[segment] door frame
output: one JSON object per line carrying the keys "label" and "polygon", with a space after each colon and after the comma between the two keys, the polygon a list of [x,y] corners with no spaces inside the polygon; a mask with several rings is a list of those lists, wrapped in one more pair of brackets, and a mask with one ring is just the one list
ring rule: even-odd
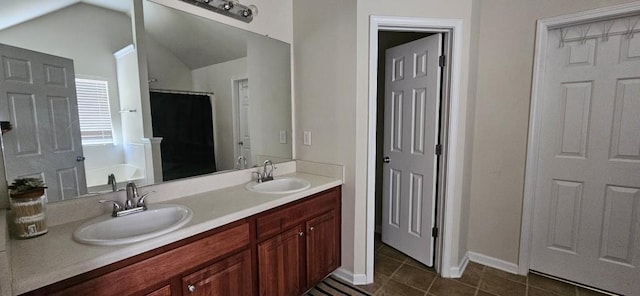
{"label": "door frame", "polygon": [[531,105],[529,121],[527,152],[525,174],[524,195],[522,213],[521,233],[518,266],[518,274],[525,275],[529,272],[533,226],[533,214],[535,202],[535,188],[537,181],[536,177],[538,172],[537,162],[539,158],[540,136],[540,128],[542,121],[542,112],[543,90],[545,78],[546,48],[547,48],[549,31],[556,28],[576,24],[626,16],[636,13],[640,13],[640,1],[630,3],[606,7],[548,18],[538,20],[536,27],[536,38],[534,60],[534,72],[532,84]]}
{"label": "door frame", "polygon": [[[464,267],[460,268],[467,261],[452,266],[453,258],[458,256],[452,253],[453,248],[458,249],[454,244],[454,233],[458,232],[455,228],[454,213],[461,208],[461,189],[455,187],[461,184],[462,177],[457,174],[457,151],[459,136],[459,126],[461,79],[461,69],[463,38],[463,19],[424,18],[371,15],[370,20],[369,53],[368,124],[367,188],[366,247],[366,266],[364,283],[372,283],[374,274],[375,189],[376,180],[375,175],[376,158],[376,134],[378,58],[378,31],[395,31],[435,33],[449,33],[449,40],[450,48],[445,47],[451,57],[446,59],[446,67],[450,69],[449,81],[445,83],[442,92],[448,94],[448,103],[446,96],[442,103],[444,113],[441,118],[442,124],[441,129],[444,148],[439,173],[439,189],[436,207],[436,212],[440,214],[436,218],[436,224],[441,231],[436,239],[434,267],[444,277],[459,277]],[[362,282],[354,279],[357,285]],[[445,104],[449,107],[444,108]]]}

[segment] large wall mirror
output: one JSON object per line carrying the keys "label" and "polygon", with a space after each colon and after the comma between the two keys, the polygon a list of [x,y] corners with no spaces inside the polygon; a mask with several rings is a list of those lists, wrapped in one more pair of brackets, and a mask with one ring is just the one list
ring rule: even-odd
{"label": "large wall mirror", "polygon": [[[258,165],[267,159],[277,162],[290,160],[292,156],[290,44],[197,16],[146,0],[142,0],[143,20],[132,20],[132,0],[56,0],[41,2],[10,0],[0,9],[0,48],[2,56],[0,91],[0,121],[10,121],[14,128],[2,134],[3,158],[8,183],[19,177],[41,177],[48,184],[47,201],[52,202],[113,190],[111,174],[116,178],[116,188],[122,189],[125,183],[132,181],[141,186],[205,174],[223,172],[245,166],[245,158],[247,167]],[[144,24],[144,34],[134,33],[136,21],[138,29]]]}

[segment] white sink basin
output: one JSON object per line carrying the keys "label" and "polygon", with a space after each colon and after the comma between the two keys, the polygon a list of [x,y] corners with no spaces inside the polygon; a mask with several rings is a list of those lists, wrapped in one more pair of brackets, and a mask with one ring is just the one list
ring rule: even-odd
{"label": "white sink basin", "polygon": [[103,215],[89,221],[78,227],[73,233],[73,237],[77,242],[94,245],[118,245],[132,243],[156,237],[173,231],[183,226],[191,220],[193,213],[189,208],[180,205],[160,204],[155,205],[149,205],[146,211],[115,218],[108,214]]}
{"label": "white sink basin", "polygon": [[263,193],[280,194],[288,194],[298,192],[310,188],[310,184],[307,180],[291,177],[285,178],[280,178],[269,181],[258,183],[254,181],[247,183],[245,187],[251,191]]}

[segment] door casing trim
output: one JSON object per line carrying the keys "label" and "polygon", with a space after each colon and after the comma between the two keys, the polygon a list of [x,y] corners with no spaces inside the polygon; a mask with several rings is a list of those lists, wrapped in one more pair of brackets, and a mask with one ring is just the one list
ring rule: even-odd
{"label": "door casing trim", "polygon": [[443,129],[448,139],[443,143],[444,176],[440,180],[444,180],[443,189],[437,206],[438,215],[436,222],[440,229],[440,233],[436,245],[436,253],[435,264],[442,277],[451,277],[453,268],[458,268],[457,264],[452,264],[453,260],[452,248],[454,241],[454,213],[461,209],[461,189],[457,189],[456,185],[461,184],[461,176],[457,176],[457,144],[459,136],[459,118],[460,110],[461,74],[463,23],[463,19],[423,18],[371,15],[370,20],[369,53],[368,147],[367,166],[367,185],[366,248],[366,283],[372,283],[374,272],[375,186],[377,93],[378,31],[393,31],[434,32],[432,33],[446,32],[450,34],[450,51],[451,58],[446,60],[450,70],[448,114],[441,117],[443,121],[448,115],[448,122],[444,122]]}
{"label": "door casing trim", "polygon": [[538,152],[540,145],[540,125],[542,121],[542,102],[546,56],[546,52],[549,31],[555,28],[611,18],[621,17],[632,14],[640,13],[640,1],[612,6],[538,20],[536,27],[536,38],[534,60],[534,72],[532,84],[531,105],[529,121],[524,193],[518,266],[518,274],[525,275],[529,272],[530,264],[531,244],[533,228],[533,213],[535,201],[535,188],[537,181],[536,177],[538,172],[537,163],[539,156]]}

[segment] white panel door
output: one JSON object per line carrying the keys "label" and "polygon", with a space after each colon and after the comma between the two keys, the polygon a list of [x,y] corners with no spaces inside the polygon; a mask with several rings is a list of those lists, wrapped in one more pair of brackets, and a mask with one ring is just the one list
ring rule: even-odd
{"label": "white panel door", "polygon": [[4,157],[7,178],[9,182],[18,177],[40,177],[45,181],[48,187],[46,195],[48,201],[57,201],[87,193],[82,153],[74,75],[73,61],[63,58],[6,45],[0,43],[0,120],[12,122],[13,130],[3,135]]}
{"label": "white panel door", "polygon": [[442,44],[442,34],[437,34],[386,50],[384,142],[384,152],[385,158],[383,180],[382,241],[428,266],[433,266],[434,239],[431,234],[435,219],[436,156],[435,151],[438,134],[441,71],[439,66]]}
{"label": "white panel door", "polygon": [[531,262],[531,269],[587,285],[626,295],[640,295],[640,33],[628,40],[627,35],[611,35],[607,42],[598,37],[580,41],[567,42],[561,47],[557,30],[549,33],[541,127],[541,131],[535,201]]}
{"label": "white panel door", "polygon": [[237,122],[239,139],[238,143],[237,156],[243,155],[247,161],[249,167],[253,166],[251,150],[251,142],[249,125],[250,103],[248,79],[236,80],[236,88],[238,107],[237,106],[238,114],[236,118],[238,118],[238,122]]}

